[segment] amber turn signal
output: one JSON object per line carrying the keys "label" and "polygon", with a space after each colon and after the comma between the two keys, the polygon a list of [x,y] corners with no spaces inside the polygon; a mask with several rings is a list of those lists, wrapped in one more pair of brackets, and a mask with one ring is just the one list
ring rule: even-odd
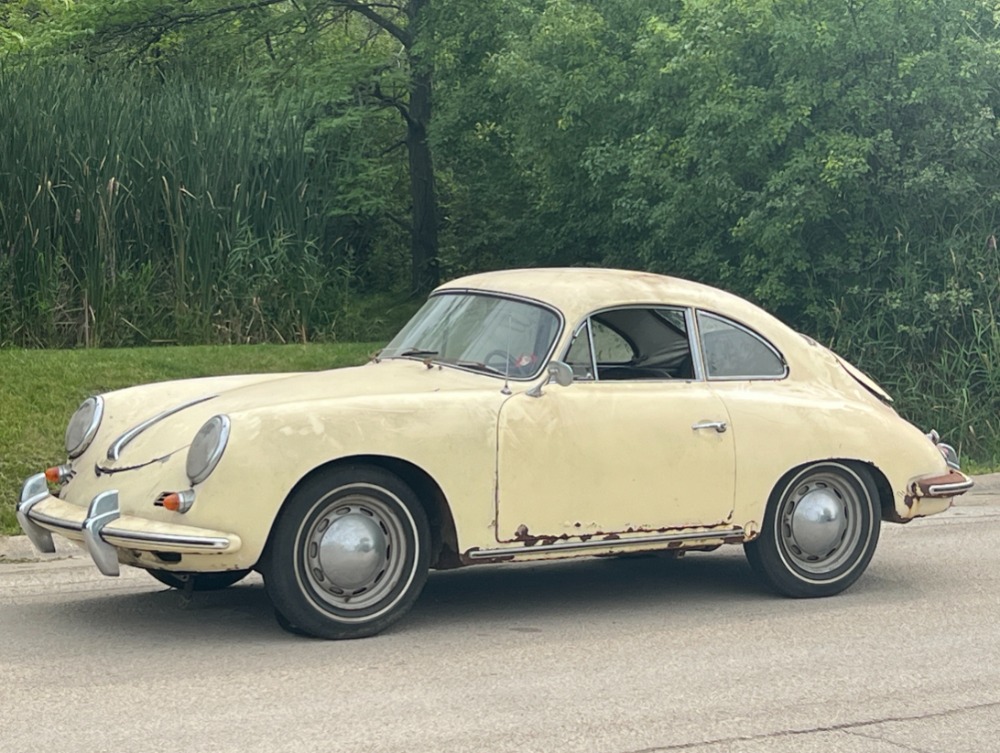
{"label": "amber turn signal", "polygon": [[165,492],[158,497],[154,504],[168,510],[175,512],[186,513],[191,507],[194,501],[194,490],[187,490],[185,491],[169,493]]}
{"label": "amber turn signal", "polygon": [[69,465],[62,465],[47,468],[44,472],[45,477],[48,482],[54,484],[64,483],[70,479],[72,475],[72,467]]}

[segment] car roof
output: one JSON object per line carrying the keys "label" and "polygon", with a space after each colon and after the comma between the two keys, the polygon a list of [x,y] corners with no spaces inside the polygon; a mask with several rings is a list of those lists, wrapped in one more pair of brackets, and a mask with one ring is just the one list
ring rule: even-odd
{"label": "car roof", "polygon": [[631,270],[580,267],[567,268],[517,269],[482,273],[459,278],[440,286],[436,291],[475,290],[506,293],[545,302],[561,310],[572,321],[592,311],[611,306],[650,304],[695,306],[741,318],[751,325],[760,324],[769,329],[779,322],[758,307],[742,298],[710,286],[678,278]]}
{"label": "car roof", "polygon": [[[780,351],[792,368],[792,378],[810,379],[825,374],[824,379],[831,379],[831,364],[836,365],[835,357],[826,348],[803,336],[768,312],[743,298],[710,286],[678,278],[631,270],[580,267],[521,269],[488,272],[462,277],[439,286],[435,292],[469,290],[502,293],[539,301],[555,307],[564,314],[568,327],[563,337],[568,337],[577,323],[595,311],[622,306],[639,305],[672,305],[692,307],[720,314],[756,331]],[[837,365],[833,378],[843,377],[846,372]]]}

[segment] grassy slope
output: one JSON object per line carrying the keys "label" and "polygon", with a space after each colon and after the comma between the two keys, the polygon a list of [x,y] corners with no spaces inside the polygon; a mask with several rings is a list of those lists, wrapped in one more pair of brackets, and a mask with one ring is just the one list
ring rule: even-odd
{"label": "grassy slope", "polygon": [[319,370],[362,363],[379,346],[372,344],[338,344],[334,345],[283,346],[269,345],[144,348],[116,350],[83,350],[41,351],[0,350],[0,534],[20,533],[14,514],[14,506],[24,477],[64,460],[63,434],[70,415],[85,396],[141,383],[210,375],[263,372]]}

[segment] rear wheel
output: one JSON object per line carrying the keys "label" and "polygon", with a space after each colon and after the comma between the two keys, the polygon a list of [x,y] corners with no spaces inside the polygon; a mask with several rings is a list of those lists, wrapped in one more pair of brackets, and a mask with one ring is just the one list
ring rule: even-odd
{"label": "rear wheel", "polygon": [[372,636],[397,621],[414,604],[427,579],[430,555],[430,538],[427,517],[415,493],[398,477],[382,469],[368,466],[351,466],[323,473],[307,481],[288,501],[276,521],[263,570],[266,587],[283,628],[331,640]]}
{"label": "rear wheel", "polygon": [[193,572],[189,573],[150,569],[146,571],[158,581],[172,588],[183,590],[190,586],[191,590],[199,592],[221,590],[238,582],[249,574],[251,570],[240,570],[213,572]]}
{"label": "rear wheel", "polygon": [[862,467],[833,462],[815,463],[798,471],[773,491],[769,502],[761,532],[757,539],[744,545],[749,563],[758,576],[775,591],[786,596],[802,598],[829,596],[843,591],[855,582],[868,566],[877,545],[880,532],[880,508],[877,491],[868,471]]}

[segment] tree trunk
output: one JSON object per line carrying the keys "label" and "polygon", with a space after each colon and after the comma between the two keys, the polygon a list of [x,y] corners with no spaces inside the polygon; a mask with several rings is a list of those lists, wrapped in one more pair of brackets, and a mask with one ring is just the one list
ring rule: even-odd
{"label": "tree trunk", "polygon": [[[408,151],[411,198],[411,271],[412,287],[415,292],[425,292],[439,283],[437,205],[434,174],[431,150],[427,140],[427,131],[431,118],[432,73],[410,49],[409,56],[411,83],[407,123],[406,143]],[[408,7],[409,27],[414,37],[418,34],[421,10],[429,6],[430,0],[410,0]]]}

